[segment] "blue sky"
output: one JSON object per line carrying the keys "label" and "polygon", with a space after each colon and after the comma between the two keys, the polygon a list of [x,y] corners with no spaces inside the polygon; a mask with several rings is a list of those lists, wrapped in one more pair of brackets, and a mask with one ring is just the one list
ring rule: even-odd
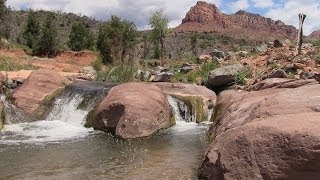
{"label": "blue sky", "polygon": [[[7,5],[16,10],[23,9],[29,9],[60,10],[64,12],[70,12],[90,16],[99,19],[107,19],[114,14],[127,19],[134,21],[140,29],[148,28],[148,18],[153,11],[160,8],[164,9],[170,19],[170,26],[174,27],[181,23],[181,21],[189,9],[196,4],[197,0],[89,0],[25,0],[7,0]],[[320,29],[320,0],[204,0],[208,2],[216,4],[222,12],[229,14],[237,12],[239,9],[269,17],[275,20],[280,20],[291,25],[298,26],[298,13],[303,12],[308,15],[305,24],[305,34],[308,34],[315,30]]]}

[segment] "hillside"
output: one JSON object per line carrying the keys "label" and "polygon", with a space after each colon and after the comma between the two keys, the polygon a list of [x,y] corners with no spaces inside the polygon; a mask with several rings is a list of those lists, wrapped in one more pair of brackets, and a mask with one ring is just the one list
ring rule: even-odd
{"label": "hillside", "polygon": [[243,11],[238,11],[237,13],[229,15],[222,13],[214,4],[210,4],[206,2],[199,1],[195,6],[191,8],[182,21],[182,24],[177,27],[174,31],[175,33],[198,32],[202,32],[211,33],[233,37],[239,39],[248,39],[264,41],[265,40],[271,40],[275,38],[284,39],[282,38],[294,39],[297,33],[297,29],[295,27],[286,25],[280,21],[275,21],[257,14],[253,14]]}
{"label": "hillside", "polygon": [[313,39],[320,39],[320,30],[319,30],[312,32],[308,37],[308,38]]}
{"label": "hillside", "polygon": [[[92,18],[85,16],[81,16],[71,13],[67,13],[55,12],[55,23],[57,27],[58,31],[58,36],[61,43],[64,49],[67,48],[66,43],[69,39],[69,35],[71,31],[72,24],[75,22],[83,22],[88,29],[95,35],[100,22]],[[5,24],[9,25],[6,36],[7,36],[8,40],[19,43],[23,42],[21,35],[23,31],[26,24],[28,15],[28,11],[9,11],[5,19],[5,22],[0,24],[0,29],[3,29]],[[49,12],[40,10],[42,11],[36,11],[36,15],[40,23],[43,23],[46,17]]]}

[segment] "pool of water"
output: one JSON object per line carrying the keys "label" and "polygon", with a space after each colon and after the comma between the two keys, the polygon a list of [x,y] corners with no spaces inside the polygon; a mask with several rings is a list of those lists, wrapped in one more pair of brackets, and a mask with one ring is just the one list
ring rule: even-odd
{"label": "pool of water", "polygon": [[0,179],[197,179],[197,169],[201,161],[207,146],[205,132],[208,126],[192,123],[188,123],[180,121],[173,127],[163,131],[151,138],[139,140],[119,140],[106,133],[98,132],[70,123],[52,120],[54,121],[42,121],[31,123],[8,125],[0,135]]}

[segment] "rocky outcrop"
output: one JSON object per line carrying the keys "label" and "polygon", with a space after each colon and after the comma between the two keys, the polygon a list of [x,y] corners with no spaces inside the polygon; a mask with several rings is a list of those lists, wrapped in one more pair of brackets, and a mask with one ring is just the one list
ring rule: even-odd
{"label": "rocky outcrop", "polygon": [[216,101],[216,94],[212,91],[203,86],[193,85],[194,84],[172,83],[156,83],[157,86],[162,89],[165,94],[173,97],[183,102],[187,105],[190,110],[192,116],[194,116],[197,122],[210,121],[212,116]]}
{"label": "rocky outcrop", "polygon": [[39,109],[42,104],[48,102],[62,89],[69,84],[69,80],[62,76],[58,73],[54,71],[46,69],[41,69],[31,73],[27,80],[10,95],[10,99],[13,104],[18,108],[28,115],[33,117],[37,117],[41,116],[44,112]]}
{"label": "rocky outcrop", "polygon": [[229,85],[235,82],[235,76],[242,70],[246,67],[241,64],[233,64],[235,65],[230,65],[221,67],[213,70],[213,71],[210,72],[208,79],[207,86],[213,89],[214,89]]}
{"label": "rocky outcrop", "polygon": [[216,114],[214,123],[210,130],[213,140],[202,164],[200,170],[200,176],[207,179],[320,179],[320,125],[320,97],[319,84],[313,84],[291,89],[283,88],[274,88],[251,92],[240,92],[232,90],[222,92],[217,103]]}
{"label": "rocky outcrop", "polygon": [[296,37],[297,31],[295,27],[286,25],[280,21],[275,21],[269,18],[266,18],[257,14],[252,14],[244,11],[240,11],[234,14],[228,15],[221,12],[219,10],[214,4],[210,4],[206,2],[199,1],[194,7],[192,7],[183,20],[181,25],[177,27],[174,31],[177,33],[184,32],[206,32],[229,36],[239,39],[268,40],[266,39],[285,38],[293,39]]}
{"label": "rocky outcrop", "polygon": [[170,108],[166,96],[160,88],[155,85],[140,83],[129,83],[121,85],[112,88],[108,95],[98,106],[94,113],[92,124],[95,129],[110,132],[116,136],[121,138],[128,139],[147,137],[162,129],[168,128],[174,124],[170,116]]}
{"label": "rocky outcrop", "polygon": [[320,30],[318,30],[313,32],[307,37],[311,39],[316,39],[316,40],[320,39]]}

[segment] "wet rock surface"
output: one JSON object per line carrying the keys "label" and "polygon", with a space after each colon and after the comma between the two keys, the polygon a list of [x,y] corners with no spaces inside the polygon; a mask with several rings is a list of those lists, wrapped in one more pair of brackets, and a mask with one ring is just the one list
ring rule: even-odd
{"label": "wet rock surface", "polygon": [[56,92],[62,89],[71,82],[65,78],[58,73],[54,71],[46,69],[39,69],[41,70],[34,71],[24,83],[14,91],[11,93],[10,98],[11,102],[28,115],[33,116],[35,112],[40,106],[43,102],[52,98]]}

